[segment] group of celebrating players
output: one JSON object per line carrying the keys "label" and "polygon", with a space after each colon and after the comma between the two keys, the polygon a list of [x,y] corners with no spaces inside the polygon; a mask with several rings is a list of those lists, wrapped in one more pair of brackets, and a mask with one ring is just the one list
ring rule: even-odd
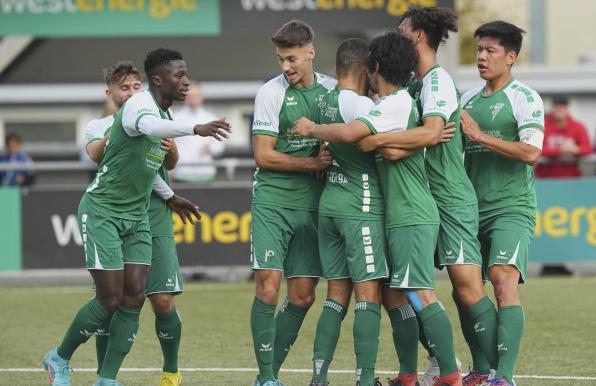
{"label": "group of celebrating players", "polygon": [[[353,291],[356,299],[353,331],[357,386],[380,386],[375,374],[382,304],[390,317],[400,374],[388,381],[389,386],[442,385],[511,385],[526,321],[516,286],[525,280],[528,251],[534,229],[536,205],[532,167],[539,161],[543,136],[543,104],[537,93],[512,77],[511,69],[521,49],[523,29],[502,21],[489,22],[476,29],[478,72],[486,84],[461,96],[449,74],[436,61],[438,46],[457,30],[457,14],[448,8],[410,8],[395,29],[368,42],[354,38],[343,41],[336,52],[336,79],[314,72],[314,32],[305,22],[294,20],[283,25],[271,38],[282,73],[262,86],[256,95],[252,136],[256,165],[252,204],[251,266],[255,273],[256,293],[249,318],[259,372],[254,386],[283,386],[277,376],[315,299],[315,288],[321,276],[328,280],[327,297],[317,325],[313,351],[312,386],[328,386],[328,372]],[[106,70],[107,97],[120,109],[114,114],[88,124],[86,150],[100,168],[79,204],[78,218],[87,263],[97,294],[79,310],[60,344],[45,355],[43,363],[52,386],[71,386],[70,359],[77,348],[95,334],[98,364],[96,386],[117,386],[116,376],[137,335],[140,311],[147,295],[155,312],[155,330],[165,358],[160,386],[181,385],[177,361],[182,324],[173,297],[182,292],[171,219],[172,210],[191,223],[200,216],[197,206],[170,190],[167,170],[175,167],[179,157],[172,137],[198,135],[226,139],[232,129],[224,118],[204,124],[173,121],[170,109],[174,101],[183,101],[190,85],[183,56],[174,50],[158,49],[148,53],[144,64],[149,90],[141,91],[141,73],[129,62],[121,62]],[[447,268],[463,332],[474,360],[469,373],[462,378],[454,349],[451,321],[434,291],[434,268]],[[428,352],[430,368],[419,381],[417,370],[419,340]],[[281,281],[287,278],[287,296],[275,316]],[[485,281],[492,282],[497,305],[485,294]]]}
{"label": "group of celebrating players", "polygon": [[[262,86],[256,96],[252,135],[257,170],[253,181],[251,262],[256,278],[256,294],[251,312],[251,327],[259,373],[254,386],[281,386],[278,373],[315,298],[315,288],[321,276],[328,280],[327,296],[316,328],[311,386],[328,386],[328,372],[353,290],[355,298],[353,332],[357,386],[381,385],[375,374],[382,304],[390,317],[400,373],[388,382],[390,386],[441,385],[512,385],[525,321],[516,285],[525,280],[528,250],[534,228],[536,204],[532,167],[539,161],[543,137],[543,107],[540,95],[512,77],[511,70],[521,48],[523,29],[502,21],[489,22],[476,29],[478,71],[485,84],[460,96],[452,78],[436,61],[438,47],[457,27],[457,14],[448,8],[412,8],[402,16],[398,27],[372,40],[348,39],[342,42],[336,53],[336,80],[313,71],[314,32],[302,21],[287,22],[271,37],[283,73]],[[465,339],[473,357],[472,369],[462,378],[454,350],[451,322],[434,291],[434,267],[447,268]],[[417,380],[418,340],[428,352],[431,367],[423,379]],[[287,279],[287,295],[275,317],[282,275]],[[492,281],[497,305],[486,295],[483,281]]]}

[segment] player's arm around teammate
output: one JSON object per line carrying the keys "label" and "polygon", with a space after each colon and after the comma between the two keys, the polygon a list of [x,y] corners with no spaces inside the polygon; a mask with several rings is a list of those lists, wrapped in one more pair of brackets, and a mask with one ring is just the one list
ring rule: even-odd
{"label": "player's arm around teammate", "polygon": [[477,52],[477,64],[480,77],[485,81],[484,86],[467,92],[462,98],[464,109],[461,121],[463,131],[467,138],[465,146],[465,166],[478,198],[480,223],[479,237],[485,267],[488,267],[488,277],[493,285],[498,307],[498,327],[494,351],[498,359],[495,378],[490,385],[511,386],[525,326],[525,317],[518,291],[518,284],[524,282],[527,268],[528,252],[535,226],[536,199],[534,187],[533,166],[537,163],[541,153],[544,127],[544,111],[541,97],[534,91],[512,77],[512,69],[521,48],[523,30],[507,22],[495,21],[480,26],[474,33],[478,41]]}
{"label": "player's arm around teammate", "polygon": [[[294,20],[283,25],[272,38],[277,58],[283,73],[262,86],[257,93],[252,131],[254,156],[257,166],[253,185],[252,220],[251,266],[255,272],[256,284],[255,297],[251,313],[251,328],[259,373],[256,384],[263,386],[278,385],[278,372],[296,338],[304,317],[315,298],[315,288],[321,274],[317,243],[317,211],[322,182],[316,179],[313,172],[324,169],[331,164],[331,158],[328,151],[319,151],[319,141],[289,135],[292,122],[303,115],[312,116],[316,98],[335,86],[335,80],[313,71],[313,61],[315,54],[313,43],[314,33],[306,23]],[[287,279],[288,294],[275,319],[274,316],[283,274]]]}

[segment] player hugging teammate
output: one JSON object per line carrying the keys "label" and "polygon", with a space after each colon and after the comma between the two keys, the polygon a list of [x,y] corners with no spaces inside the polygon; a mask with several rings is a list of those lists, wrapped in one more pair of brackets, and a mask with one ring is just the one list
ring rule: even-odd
{"label": "player hugging teammate", "polygon": [[[328,372],[351,297],[355,292],[354,347],[356,358],[356,385],[374,386],[382,383],[374,376],[382,305],[388,311],[393,331],[393,340],[400,364],[399,376],[388,380],[389,386],[442,385],[511,385],[525,323],[516,283],[523,282],[536,210],[532,168],[541,154],[543,108],[539,95],[511,77],[511,68],[520,50],[523,31],[507,22],[492,22],[478,28],[478,68],[486,87],[468,92],[462,99],[451,76],[437,63],[436,54],[440,44],[457,30],[457,14],[445,8],[413,8],[404,14],[397,29],[367,43],[355,38],[342,42],[336,53],[337,85],[326,92],[316,83],[320,75],[312,71],[312,30],[303,22],[293,21],[283,26],[273,38],[283,74],[263,86],[257,95],[253,133],[257,166],[253,204],[253,240],[251,258],[258,282],[251,318],[259,374],[254,385],[279,386],[278,371],[297,335],[301,323],[314,298],[314,288],[320,274],[328,280],[327,297],[316,329],[311,386],[328,386]],[[464,335],[472,354],[473,366],[462,380],[454,350],[451,323],[434,290],[434,268],[447,268]],[[428,352],[430,366],[422,379],[417,378],[418,339]],[[282,274],[288,278],[288,296],[274,321],[273,316]],[[282,45],[275,38],[294,29],[308,31],[309,38]],[[487,295],[482,280],[493,282],[498,309]],[[325,183],[322,192],[313,172],[326,168]],[[318,251],[299,246],[304,239],[318,240]],[[370,90],[380,97],[374,105],[367,97]],[[319,256],[320,266],[315,266],[311,257]]]}

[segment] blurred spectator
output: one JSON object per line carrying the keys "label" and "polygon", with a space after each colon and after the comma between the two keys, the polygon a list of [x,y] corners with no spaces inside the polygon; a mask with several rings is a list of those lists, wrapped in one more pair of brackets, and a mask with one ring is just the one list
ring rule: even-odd
{"label": "blurred spectator", "polygon": [[[214,157],[220,156],[224,150],[224,144],[212,137],[203,137],[196,135],[180,137],[175,139],[179,154],[179,160],[178,165],[173,171],[174,179],[178,181],[193,182],[197,183],[210,181],[214,179],[216,174],[216,168],[212,165]],[[204,99],[201,88],[198,83],[192,82],[185,100],[185,106],[175,113],[174,118],[176,120],[186,121],[194,123],[205,123],[218,119],[215,115],[205,109],[203,105]],[[201,163],[208,165],[199,166],[185,165],[186,164],[196,164]]]}
{"label": "blurred spectator", "polygon": [[585,126],[571,117],[568,107],[568,98],[564,96],[556,96],[553,100],[553,107],[551,113],[545,116],[545,136],[543,146],[542,156],[547,157],[548,163],[539,164],[535,173],[537,177],[548,178],[559,178],[580,177],[581,173],[578,167],[578,157],[580,157],[591,154],[592,150],[589,137]]}
{"label": "blurred spectator", "polygon": [[[8,134],[5,139],[5,142],[7,153],[0,157],[0,163],[5,164],[23,164],[33,162],[29,155],[22,151],[22,142],[20,137],[15,134]],[[0,171],[0,186],[25,186],[30,185],[33,181],[33,171],[26,169],[5,170]]]}

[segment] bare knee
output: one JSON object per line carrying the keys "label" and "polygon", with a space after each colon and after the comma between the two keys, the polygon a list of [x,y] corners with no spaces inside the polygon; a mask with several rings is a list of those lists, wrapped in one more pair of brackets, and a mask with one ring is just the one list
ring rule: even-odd
{"label": "bare knee", "polygon": [[163,315],[168,313],[174,309],[175,304],[173,295],[168,293],[159,293],[155,294],[149,295],[150,302],[151,302],[154,313],[157,314]]}
{"label": "bare knee", "polygon": [[520,301],[518,292],[519,272],[515,267],[507,266],[494,266],[490,268],[489,274],[491,282],[494,288],[495,297],[499,307],[520,304]]}
{"label": "bare knee", "polygon": [[114,313],[118,308],[121,304],[123,300],[122,294],[109,294],[111,295],[101,296],[96,296],[97,299],[103,308],[107,310],[110,313]]}
{"label": "bare knee", "polygon": [[310,308],[315,300],[315,292],[318,279],[312,278],[292,278],[288,280],[288,298],[289,302],[297,306],[304,308]]}
{"label": "bare knee", "polygon": [[452,294],[454,300],[460,309],[461,308],[468,309],[478,302],[484,296],[484,292],[481,286],[479,289],[478,286],[458,285],[459,286],[454,286]]}
{"label": "bare knee", "polygon": [[382,302],[384,307],[388,312],[395,309],[399,308],[405,305],[409,304],[408,298],[402,291],[394,289],[384,286],[382,290]]}
{"label": "bare knee", "polygon": [[259,300],[266,304],[276,304],[278,300],[279,294],[279,288],[281,281],[281,274],[279,271],[259,270],[255,270],[255,280],[256,284],[255,295]]}
{"label": "bare knee", "polygon": [[344,307],[348,307],[349,305],[353,287],[351,279],[338,279],[336,280],[330,280],[326,283],[328,283],[327,294],[327,298],[332,299]]}

